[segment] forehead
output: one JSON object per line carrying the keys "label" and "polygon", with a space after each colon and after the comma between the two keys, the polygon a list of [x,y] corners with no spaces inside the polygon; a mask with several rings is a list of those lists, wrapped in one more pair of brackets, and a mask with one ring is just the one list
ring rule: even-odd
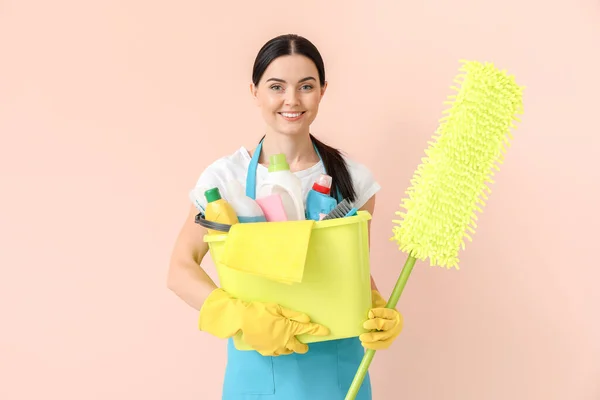
{"label": "forehead", "polygon": [[311,76],[318,80],[318,71],[312,60],[305,56],[294,54],[279,57],[272,61],[265,71],[262,80],[265,81],[270,78],[276,78],[283,79],[289,82],[295,82],[308,76]]}

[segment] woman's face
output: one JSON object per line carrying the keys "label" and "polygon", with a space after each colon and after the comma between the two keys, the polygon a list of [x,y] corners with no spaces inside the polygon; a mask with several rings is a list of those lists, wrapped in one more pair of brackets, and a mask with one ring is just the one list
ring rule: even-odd
{"label": "woman's face", "polygon": [[319,84],[319,75],[316,67],[310,59],[301,55],[291,55],[280,57],[274,60],[265,71],[257,87],[251,84],[251,90],[261,111],[269,130],[277,133],[289,135],[308,134],[310,125],[316,118],[320,101],[325,92],[326,84],[322,88]]}

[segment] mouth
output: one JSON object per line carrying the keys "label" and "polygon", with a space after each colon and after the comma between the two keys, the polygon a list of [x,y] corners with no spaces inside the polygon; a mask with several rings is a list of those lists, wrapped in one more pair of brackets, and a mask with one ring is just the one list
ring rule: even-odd
{"label": "mouth", "polygon": [[304,111],[302,112],[279,112],[278,114],[282,116],[285,120],[290,121],[296,121],[300,119],[305,113]]}

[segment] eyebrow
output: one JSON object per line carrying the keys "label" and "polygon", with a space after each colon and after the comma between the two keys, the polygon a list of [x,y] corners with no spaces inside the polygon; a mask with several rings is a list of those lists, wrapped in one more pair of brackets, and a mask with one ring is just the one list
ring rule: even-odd
{"label": "eyebrow", "polygon": [[[306,82],[307,81],[312,80],[316,81],[315,77],[309,76],[298,81],[298,83]],[[273,81],[283,83],[287,83],[285,80],[277,78],[270,78],[265,82]]]}

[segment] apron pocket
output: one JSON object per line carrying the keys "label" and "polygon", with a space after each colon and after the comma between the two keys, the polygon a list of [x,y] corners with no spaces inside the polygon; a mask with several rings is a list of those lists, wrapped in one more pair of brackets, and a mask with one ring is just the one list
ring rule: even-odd
{"label": "apron pocket", "polygon": [[230,339],[228,342],[228,359],[225,374],[223,389],[223,398],[226,399],[231,395],[266,395],[275,393],[274,372],[272,357],[264,356],[255,351],[243,351],[237,350]]}

